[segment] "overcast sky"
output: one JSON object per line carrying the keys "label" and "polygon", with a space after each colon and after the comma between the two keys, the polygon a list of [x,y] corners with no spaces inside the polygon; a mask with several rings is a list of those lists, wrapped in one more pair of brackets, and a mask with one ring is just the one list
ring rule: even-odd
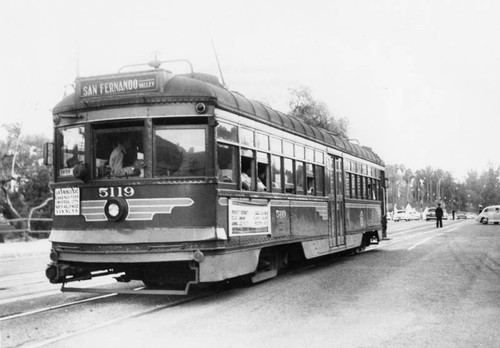
{"label": "overcast sky", "polygon": [[226,84],[251,99],[263,101],[283,112],[288,112],[289,89],[303,85],[311,88],[314,97],[326,103],[336,117],[349,119],[349,134],[363,145],[370,146],[389,164],[403,163],[414,170],[430,166],[452,172],[456,179],[462,179],[471,168],[479,172],[500,164],[500,157],[497,153],[500,131],[500,1],[393,0],[254,1],[127,1],[2,1],[0,5],[0,42],[2,46],[0,58],[0,123],[24,122],[24,133],[42,132],[51,135],[51,108],[62,98],[66,85],[73,83],[76,75],[86,76],[116,72],[121,66],[150,61],[157,50],[162,60],[184,58],[192,62],[196,71],[219,74],[210,39],[211,34],[215,44]]}

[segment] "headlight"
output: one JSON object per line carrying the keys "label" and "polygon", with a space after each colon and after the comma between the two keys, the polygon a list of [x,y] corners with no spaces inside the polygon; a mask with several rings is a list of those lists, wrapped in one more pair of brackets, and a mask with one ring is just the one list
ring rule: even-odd
{"label": "headlight", "polygon": [[125,218],[128,214],[128,204],[124,199],[120,198],[112,198],[107,201],[104,211],[106,216],[109,221],[117,222]]}

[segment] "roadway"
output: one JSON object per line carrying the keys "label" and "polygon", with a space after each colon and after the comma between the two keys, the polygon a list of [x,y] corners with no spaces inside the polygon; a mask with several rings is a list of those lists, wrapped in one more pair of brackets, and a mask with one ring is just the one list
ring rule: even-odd
{"label": "roadway", "polygon": [[[500,320],[500,225],[480,225],[472,220],[449,220],[438,230],[433,222],[420,221],[389,223],[388,239],[356,255],[340,255],[301,265],[269,281],[250,287],[211,288],[194,291],[191,296],[96,295],[83,293],[59,293],[59,286],[48,284],[42,273],[48,257],[32,255],[25,257],[19,255],[2,260],[3,267],[0,271],[0,320],[2,347],[20,346],[85,347],[163,346],[168,342],[176,346],[235,347],[320,347],[331,346],[354,347],[409,347],[438,346],[443,347],[500,346],[500,334],[497,327]],[[134,288],[140,284],[114,284]]]}

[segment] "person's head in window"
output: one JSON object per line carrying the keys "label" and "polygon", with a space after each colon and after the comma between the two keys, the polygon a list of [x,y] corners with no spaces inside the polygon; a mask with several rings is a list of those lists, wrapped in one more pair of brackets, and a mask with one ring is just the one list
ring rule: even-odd
{"label": "person's head in window", "polygon": [[[122,138],[118,138],[115,147],[111,153],[109,160],[109,164],[111,168],[111,175],[119,177],[126,176],[136,176],[140,175],[142,167],[144,169],[144,163],[136,158],[135,158],[137,154],[131,154],[133,148],[132,143],[130,137],[126,137]],[[124,163],[124,159],[127,154],[129,155],[133,155],[132,163]]]}

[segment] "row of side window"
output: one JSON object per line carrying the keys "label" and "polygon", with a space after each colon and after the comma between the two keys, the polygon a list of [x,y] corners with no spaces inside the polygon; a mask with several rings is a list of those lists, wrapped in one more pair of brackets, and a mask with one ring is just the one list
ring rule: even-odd
{"label": "row of side window", "polygon": [[219,182],[231,184],[243,190],[256,191],[261,191],[307,195],[319,196],[323,196],[325,191],[324,167],[320,165],[292,159],[283,156],[273,155],[267,153],[254,150],[221,143],[218,143],[218,158],[217,169]]}

